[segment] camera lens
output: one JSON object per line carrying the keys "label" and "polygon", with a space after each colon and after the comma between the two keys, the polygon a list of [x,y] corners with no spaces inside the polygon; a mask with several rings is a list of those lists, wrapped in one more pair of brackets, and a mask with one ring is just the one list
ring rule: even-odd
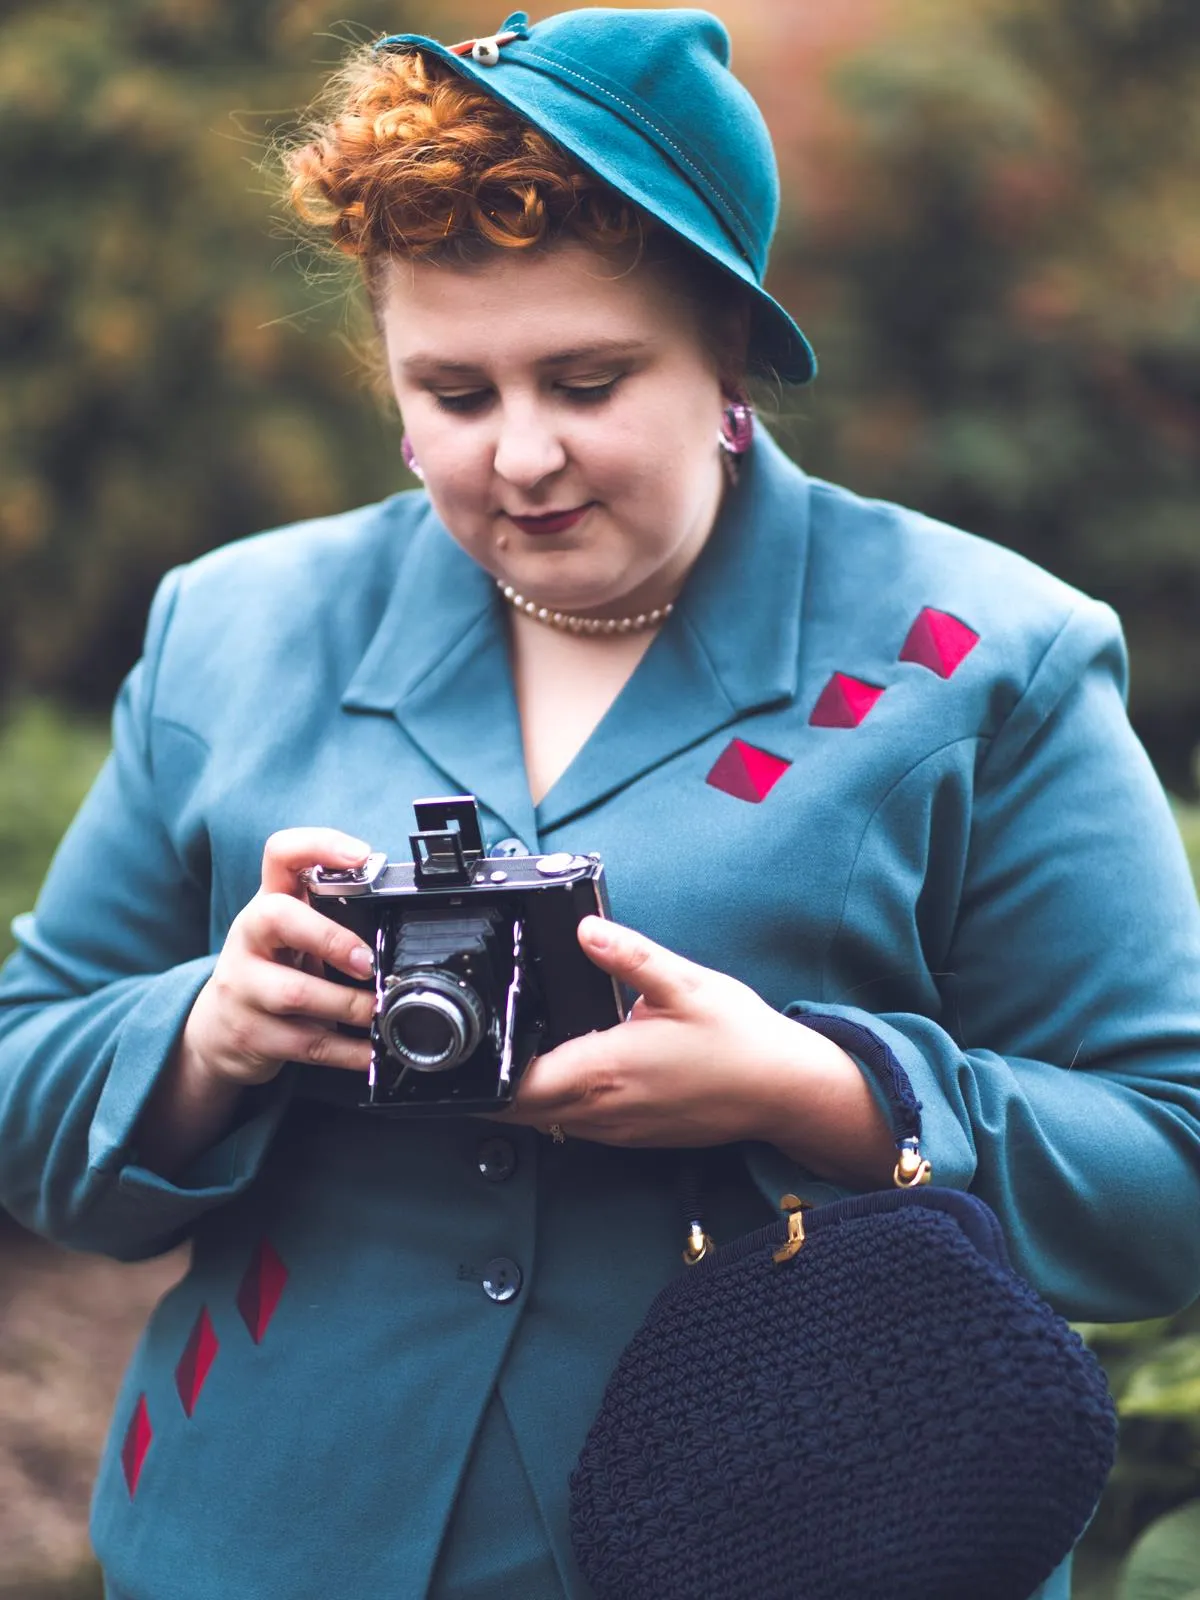
{"label": "camera lens", "polygon": [[437,1007],[423,1003],[419,995],[412,995],[398,1010],[392,1024],[391,1032],[396,1048],[409,1058],[429,1062],[440,1061],[461,1048],[460,1030],[454,1026],[457,1019],[445,1014]]}
{"label": "camera lens", "polygon": [[485,1028],[484,1006],[472,987],[449,974],[435,970],[410,974],[392,985],[385,995],[379,1029],[388,1051],[408,1067],[420,1072],[440,1072],[454,1067],[474,1052]]}

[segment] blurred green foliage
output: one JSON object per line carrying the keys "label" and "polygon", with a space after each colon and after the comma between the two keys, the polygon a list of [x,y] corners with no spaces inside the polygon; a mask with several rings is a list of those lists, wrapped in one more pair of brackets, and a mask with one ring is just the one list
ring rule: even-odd
{"label": "blurred green foliage", "polygon": [[779,289],[809,327],[822,360],[822,379],[788,432],[806,466],[868,492],[900,500],[1009,544],[1118,608],[1133,650],[1133,718],[1168,786],[1188,793],[1200,722],[1200,212],[1195,202],[1200,136],[1200,7],[1192,0],[904,0],[883,39],[844,62],[837,81],[849,124],[829,145],[812,215],[794,205],[776,259]]}
{"label": "blurred green foliage", "polygon": [[1200,1303],[1175,1317],[1131,1325],[1080,1325],[1079,1330],[1104,1363],[1121,1419],[1121,1444],[1118,1460],[1085,1543],[1094,1580],[1076,1600],[1188,1600],[1200,1587]]}
{"label": "blurred green foliage", "polygon": [[1200,1600],[1200,1500],[1196,1500],[1162,1517],[1140,1536],[1123,1568],[1116,1600]]}
{"label": "blurred green foliage", "polygon": [[401,480],[396,429],[356,380],[343,283],[296,271],[296,245],[273,219],[264,155],[271,138],[309,100],[350,37],[370,37],[399,19],[434,25],[431,7],[367,0],[335,39],[320,32],[338,12],[326,4],[229,0],[21,0],[0,7],[0,203],[0,363],[0,586],[9,602],[0,643],[0,681],[10,688],[62,692],[81,704],[104,704],[137,653],[150,595],[161,573],[178,561],[256,529],[378,498]]}
{"label": "blurred green foliage", "polygon": [[51,1575],[41,1579],[28,1575],[21,1575],[10,1582],[0,1574],[0,1600],[105,1600],[103,1577],[94,1562],[87,1561],[73,1571],[60,1575]]}
{"label": "blurred green foliage", "polygon": [[42,1579],[26,1574],[9,1581],[6,1576],[0,1574],[0,1600],[105,1600],[103,1579],[99,1569],[92,1561],[86,1561],[74,1570],[60,1575],[50,1575]]}
{"label": "blurred green foliage", "polygon": [[0,725],[0,875],[0,958],[12,947],[9,929],[12,917],[31,908],[52,853],[110,746],[107,726],[97,718],[62,711],[47,703],[29,700],[16,707]]}
{"label": "blurred green foliage", "polygon": [[1193,874],[1200,884],[1200,807],[1178,805],[1176,809],[1176,818],[1180,828],[1181,835],[1191,863]]}

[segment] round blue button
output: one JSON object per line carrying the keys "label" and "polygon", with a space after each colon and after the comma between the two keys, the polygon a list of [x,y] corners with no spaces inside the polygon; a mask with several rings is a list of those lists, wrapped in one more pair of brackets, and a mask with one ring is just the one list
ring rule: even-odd
{"label": "round blue button", "polygon": [[480,1175],[489,1182],[500,1183],[510,1178],[517,1169],[517,1154],[513,1143],[506,1138],[491,1137],[481,1141],[477,1149],[477,1165]]}
{"label": "round blue button", "polygon": [[488,1262],[482,1273],[481,1281],[484,1292],[490,1299],[498,1303],[505,1303],[515,1298],[521,1288],[522,1274],[516,1263],[507,1257],[497,1257]]}

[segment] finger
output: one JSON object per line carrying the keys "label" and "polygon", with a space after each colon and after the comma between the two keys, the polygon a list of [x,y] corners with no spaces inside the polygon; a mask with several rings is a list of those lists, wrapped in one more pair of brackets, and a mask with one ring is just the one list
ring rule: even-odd
{"label": "finger", "polygon": [[578,936],[581,947],[591,960],[604,971],[636,990],[649,1004],[662,1009],[673,1009],[696,989],[707,969],[702,968],[629,928],[596,916],[587,916],[579,923]]}
{"label": "finger", "polygon": [[514,1106],[522,1121],[544,1122],[581,1108],[601,1103],[618,1084],[626,1085],[651,1072],[665,1045],[661,1030],[672,1025],[660,1019],[631,1028],[613,1028],[568,1041],[530,1063],[521,1080]]}
{"label": "finger", "polygon": [[279,951],[297,951],[329,965],[357,980],[367,979],[373,970],[373,955],[369,946],[355,934],[313,908],[285,893],[258,895],[242,915],[242,932],[248,949],[266,959],[274,959]]}
{"label": "finger", "polygon": [[261,961],[254,964],[256,969],[246,999],[257,1009],[272,1016],[314,1019],[329,1023],[345,1023],[360,1027],[369,1027],[374,1012],[375,998],[373,989],[350,988],[309,974],[303,970]]}
{"label": "finger", "polygon": [[299,827],[278,831],[269,837],[264,848],[262,864],[262,888],[266,893],[302,894],[300,872],[316,864],[336,870],[361,865],[370,853],[370,846],[355,837],[331,828]]}
{"label": "finger", "polygon": [[256,1040],[257,1051],[264,1059],[278,1061],[295,1061],[366,1073],[370,1068],[373,1050],[370,1040],[342,1034],[314,1023],[307,1024],[262,1017]]}

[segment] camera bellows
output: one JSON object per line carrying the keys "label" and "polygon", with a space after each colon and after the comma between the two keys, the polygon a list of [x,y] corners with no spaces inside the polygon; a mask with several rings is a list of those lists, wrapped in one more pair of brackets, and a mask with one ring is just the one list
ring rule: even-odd
{"label": "camera bellows", "polygon": [[402,1068],[425,1072],[447,1071],[471,1056],[489,1031],[497,1034],[507,983],[498,976],[502,961],[511,960],[512,930],[493,908],[468,916],[452,911],[431,910],[401,925],[395,940],[391,973],[385,978],[379,1025],[383,1042]]}

